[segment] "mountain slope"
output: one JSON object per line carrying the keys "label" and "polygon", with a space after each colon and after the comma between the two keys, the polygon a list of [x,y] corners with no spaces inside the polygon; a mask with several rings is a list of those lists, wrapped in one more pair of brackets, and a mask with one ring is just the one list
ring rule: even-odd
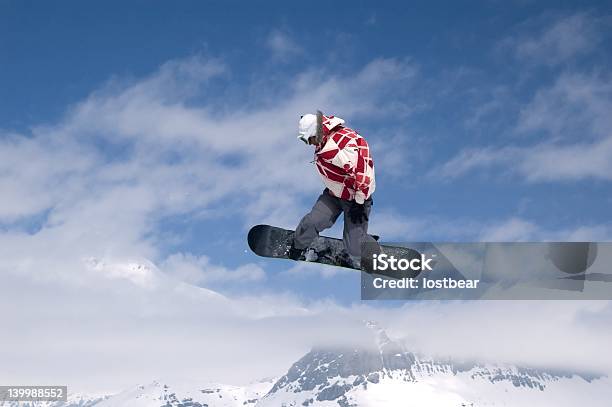
{"label": "mountain slope", "polygon": [[237,407],[254,406],[259,399],[268,391],[274,382],[271,378],[242,387],[219,384],[209,384],[197,385],[191,384],[169,385],[155,381],[145,386],[140,386],[123,392],[111,397],[95,407],[220,407]]}
{"label": "mountain slope", "polygon": [[606,377],[588,376],[550,370],[525,368],[506,365],[489,365],[474,363],[461,363],[424,357],[405,350],[402,345],[389,339],[385,332],[373,324],[369,324],[375,333],[375,346],[368,349],[314,349],[295,363],[284,376],[277,381],[268,394],[259,401],[257,407],[310,405],[323,406],[421,406],[425,405],[446,406],[579,406],[586,402],[591,406],[608,406],[612,391],[612,382]]}

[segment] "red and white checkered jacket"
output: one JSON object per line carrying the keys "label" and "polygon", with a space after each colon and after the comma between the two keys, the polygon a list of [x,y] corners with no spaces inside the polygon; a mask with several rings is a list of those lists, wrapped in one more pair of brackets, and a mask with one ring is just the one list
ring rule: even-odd
{"label": "red and white checkered jacket", "polygon": [[375,189],[375,179],[374,164],[369,151],[369,147],[365,139],[352,129],[339,125],[334,125],[334,116],[323,116],[323,140],[315,149],[315,163],[325,185],[333,195],[339,198],[350,201],[354,200],[361,204],[372,195]]}

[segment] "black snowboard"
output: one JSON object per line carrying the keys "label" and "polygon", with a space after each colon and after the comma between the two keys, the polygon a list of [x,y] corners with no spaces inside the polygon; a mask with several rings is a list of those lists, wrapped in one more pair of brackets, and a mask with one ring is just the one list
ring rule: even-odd
{"label": "black snowboard", "polygon": [[[294,231],[267,225],[256,225],[249,230],[248,237],[248,245],[253,252],[260,256],[274,258],[288,259],[288,250],[293,240]],[[317,252],[318,258],[313,262],[334,266],[352,268],[342,240],[335,238],[321,236],[309,246]],[[362,252],[361,271],[372,272],[372,255],[383,253],[399,258],[411,259],[420,257],[420,253],[415,250],[403,247],[382,245],[371,239],[371,243],[362,244]],[[416,277],[418,272],[407,272],[403,271],[394,273],[384,272],[387,276],[395,278]]]}

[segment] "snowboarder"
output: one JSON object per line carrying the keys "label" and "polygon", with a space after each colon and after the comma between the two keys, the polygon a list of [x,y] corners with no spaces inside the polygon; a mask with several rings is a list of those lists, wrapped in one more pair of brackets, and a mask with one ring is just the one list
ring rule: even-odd
{"label": "snowboarder", "polygon": [[296,229],[293,241],[287,256],[294,260],[305,259],[309,261],[316,260],[316,254],[308,246],[318,237],[320,232],[332,226],[342,212],[344,216],[343,242],[348,255],[347,262],[350,267],[360,268],[361,246],[363,241],[376,242],[373,238],[367,234],[370,210],[373,203],[372,194],[375,189],[375,180],[374,165],[366,140],[354,130],[344,126],[345,121],[339,117],[323,115],[319,110],[316,114],[304,114],[299,121],[299,130],[298,139],[309,145],[315,145],[314,162],[326,188],[317,200],[311,211],[303,217]]}

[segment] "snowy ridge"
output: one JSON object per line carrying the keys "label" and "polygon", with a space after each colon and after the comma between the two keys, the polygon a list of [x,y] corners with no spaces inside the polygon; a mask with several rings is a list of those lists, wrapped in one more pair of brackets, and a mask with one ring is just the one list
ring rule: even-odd
{"label": "snowy ridge", "polygon": [[176,386],[171,386],[155,381],[146,386],[140,386],[123,392],[110,398],[99,404],[95,407],[126,407],[130,406],[137,407],[159,407],[163,406],[182,407],[224,407],[253,406],[266,392],[274,381],[271,379],[257,382],[244,387],[219,384],[189,385],[184,384]]}
{"label": "snowy ridge", "polygon": [[109,396],[102,396],[73,393],[68,395],[67,402],[16,402],[0,401],[0,407],[90,407],[96,405],[109,398]]}

